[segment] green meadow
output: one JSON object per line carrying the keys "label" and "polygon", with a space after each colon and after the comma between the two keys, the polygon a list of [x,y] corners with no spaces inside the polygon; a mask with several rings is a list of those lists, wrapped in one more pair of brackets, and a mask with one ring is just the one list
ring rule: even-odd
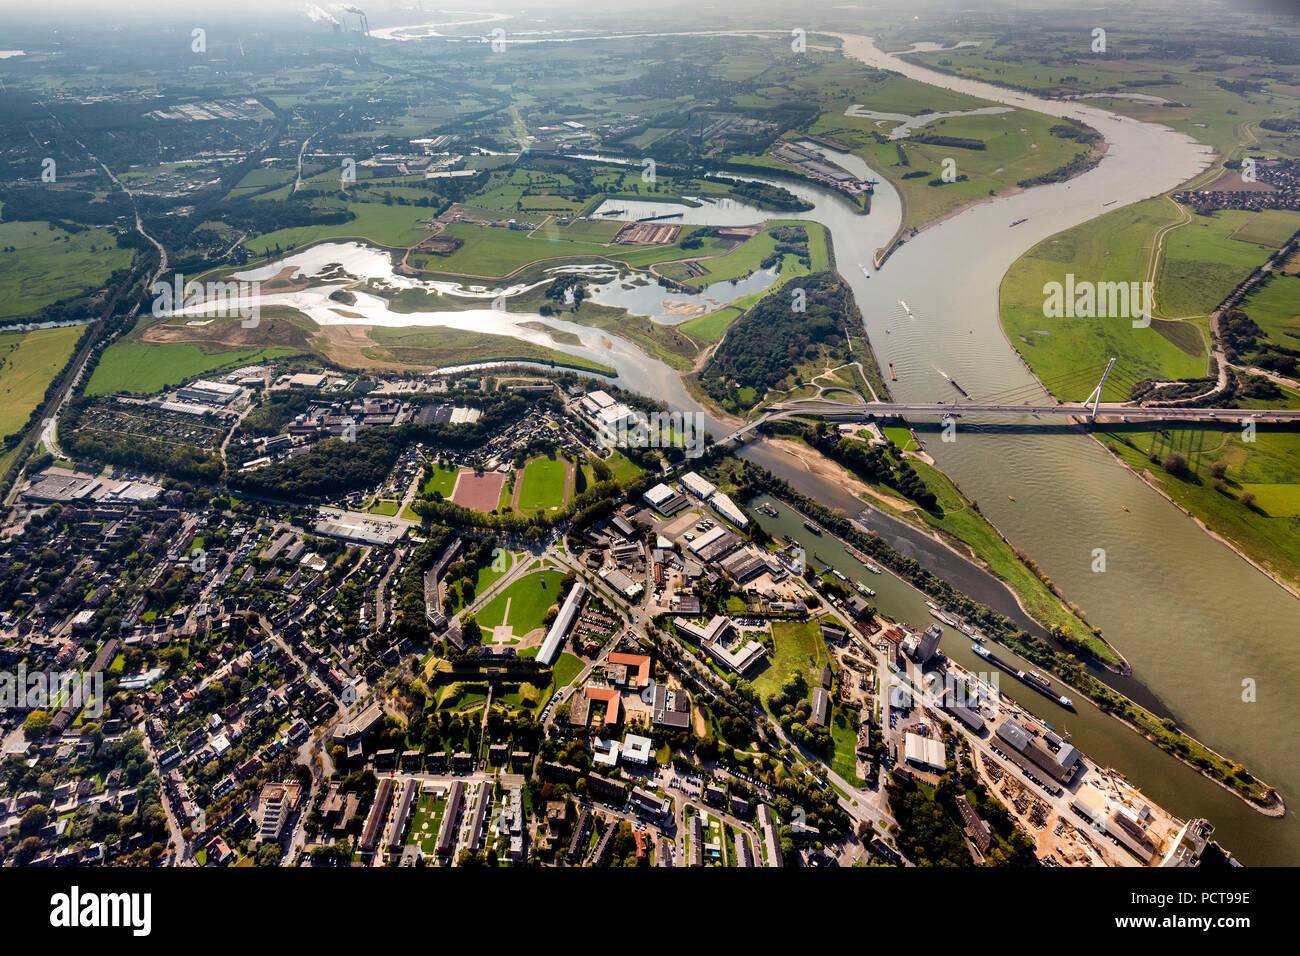
{"label": "green meadow", "polygon": [[46,306],[98,288],[108,280],[113,271],[130,265],[132,258],[130,250],[118,247],[115,238],[103,230],[92,228],[77,232],[68,232],[44,222],[0,222],[0,319],[32,316]]}
{"label": "green meadow", "polygon": [[86,394],[90,396],[123,392],[140,395],[152,394],[196,376],[218,370],[267,361],[298,353],[297,349],[265,348],[207,353],[194,344],[149,344],[123,340],[114,343],[103,353],[86,388]]}

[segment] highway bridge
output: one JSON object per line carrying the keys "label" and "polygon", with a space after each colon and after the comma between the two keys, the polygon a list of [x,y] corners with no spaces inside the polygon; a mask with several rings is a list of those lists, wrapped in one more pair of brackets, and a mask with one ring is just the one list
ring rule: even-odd
{"label": "highway bridge", "polygon": [[742,443],[750,439],[754,430],[767,421],[802,415],[818,416],[835,422],[858,422],[891,417],[917,418],[932,417],[957,419],[965,415],[1074,418],[1081,421],[1093,421],[1097,416],[1128,422],[1217,422],[1237,424],[1252,420],[1258,423],[1300,423],[1300,409],[1258,409],[1145,406],[1120,403],[1080,402],[1053,404],[998,404],[975,402],[904,403],[884,402],[844,403],[818,399],[797,399],[771,405],[766,414],[723,438],[722,443]]}

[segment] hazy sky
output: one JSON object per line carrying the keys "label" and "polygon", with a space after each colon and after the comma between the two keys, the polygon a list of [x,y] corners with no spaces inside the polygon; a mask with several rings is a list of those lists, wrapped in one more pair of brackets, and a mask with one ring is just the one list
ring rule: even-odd
{"label": "hazy sky", "polygon": [[[1038,10],[1058,8],[1064,0],[842,0],[616,0],[538,0],[526,3],[477,0],[364,0],[354,5],[365,11],[373,27],[467,19],[477,12],[509,13],[522,20],[591,9],[606,23],[622,9],[641,23],[650,15],[668,21],[722,14],[764,23],[782,16],[833,14],[835,18],[852,17],[855,8],[881,15],[895,10],[900,20],[916,12],[924,16],[942,16],[986,7],[1009,11],[1021,7]],[[251,24],[309,22],[309,0],[37,0],[23,4],[16,0],[0,0],[0,48],[5,48],[7,29],[28,28],[36,24],[74,30],[96,24],[147,28],[150,23],[159,27],[206,20],[226,23],[245,17]],[[1178,0],[1178,5],[1210,17],[1223,10],[1250,8],[1300,14],[1300,0]],[[1139,16],[1144,6],[1170,7],[1172,0],[1093,0],[1081,6]],[[327,9],[341,5],[327,0],[315,0],[315,5]]]}

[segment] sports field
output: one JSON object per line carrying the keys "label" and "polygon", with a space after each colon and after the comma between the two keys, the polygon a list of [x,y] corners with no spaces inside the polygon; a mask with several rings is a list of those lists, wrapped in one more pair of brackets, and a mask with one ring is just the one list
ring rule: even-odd
{"label": "sports field", "polygon": [[517,506],[520,510],[551,510],[560,507],[567,497],[569,464],[564,458],[539,457],[528,463],[519,479]]}
{"label": "sports field", "polygon": [[441,465],[433,464],[431,477],[425,482],[421,489],[422,494],[430,494],[435,491],[439,492],[444,498],[450,497],[455,487],[456,481],[459,475],[459,469],[452,467],[445,467]]}
{"label": "sports field", "polygon": [[471,469],[461,469],[451,496],[453,503],[484,513],[488,513],[498,508],[502,489],[505,485],[506,475],[498,472],[493,472],[476,475]]}

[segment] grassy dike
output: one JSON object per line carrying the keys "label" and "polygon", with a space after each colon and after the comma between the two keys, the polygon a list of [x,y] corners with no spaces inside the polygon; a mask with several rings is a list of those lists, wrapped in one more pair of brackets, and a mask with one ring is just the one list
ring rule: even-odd
{"label": "grassy dike", "polygon": [[1058,650],[1047,641],[1026,632],[1004,616],[975,601],[894,549],[879,537],[856,530],[848,518],[801,494],[786,482],[746,460],[734,475],[738,494],[746,499],[764,492],[784,500],[816,521],[831,533],[871,556],[873,560],[890,568],[941,605],[953,609],[990,637],[1040,667],[1052,671],[1064,682],[1088,696],[1101,710],[1118,718],[1160,748],[1236,794],[1261,813],[1279,817],[1285,810],[1281,795],[1245,768],[1183,732],[1173,720],[1160,718],[1090,675],[1076,657]]}

